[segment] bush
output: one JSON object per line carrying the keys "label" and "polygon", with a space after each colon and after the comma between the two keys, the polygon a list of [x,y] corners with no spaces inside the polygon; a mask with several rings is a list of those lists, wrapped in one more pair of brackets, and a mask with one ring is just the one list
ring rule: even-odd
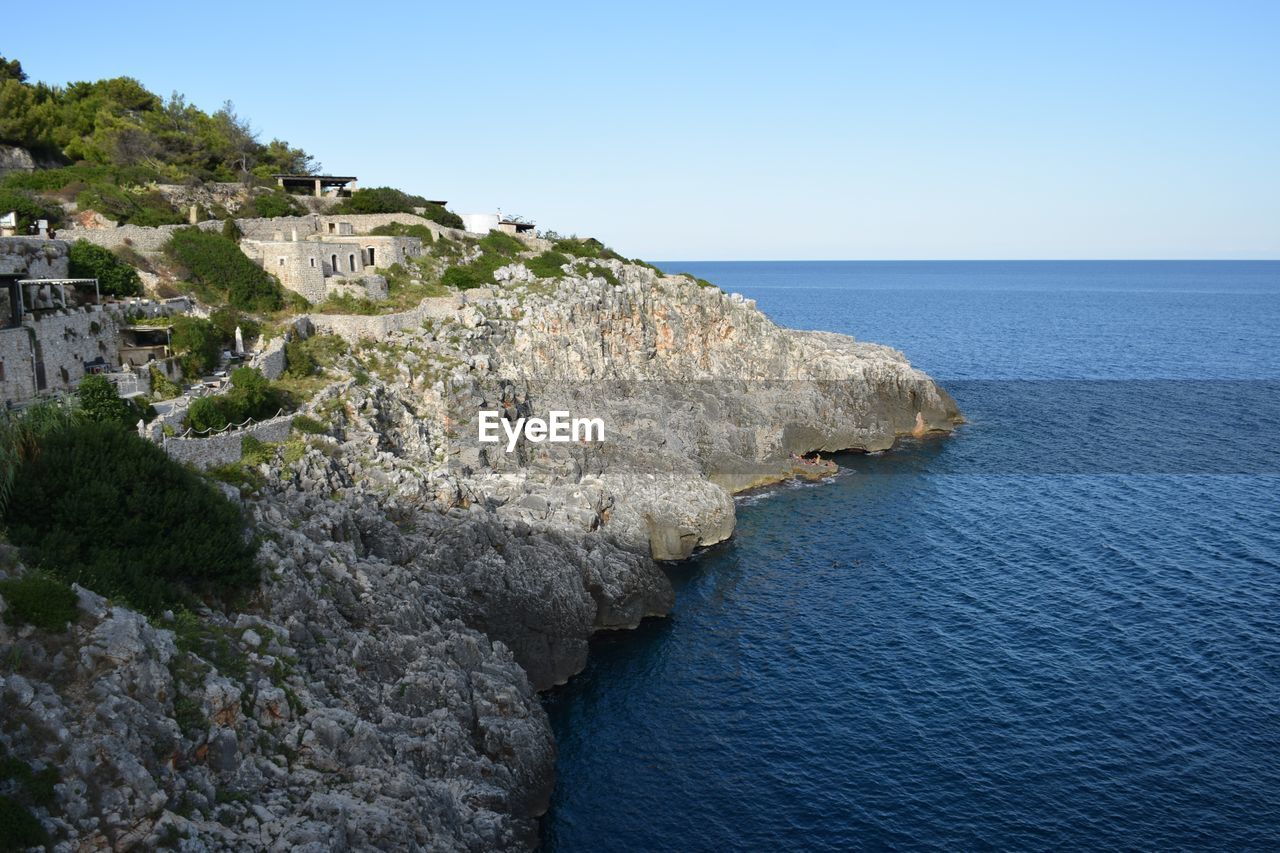
{"label": "bush", "polygon": [[287,343],[285,348],[286,360],[286,371],[289,375],[297,377],[306,377],[333,363],[348,351],[347,343],[337,335],[315,335],[305,340],[294,340]]}
{"label": "bush", "polygon": [[47,833],[42,824],[23,806],[8,796],[0,796],[0,850],[22,850],[45,845],[48,841]]}
{"label": "bush", "polygon": [[40,219],[47,219],[53,228],[63,221],[63,212],[60,206],[22,190],[0,189],[0,215],[13,211],[17,213],[19,235],[26,234],[29,227]]}
{"label": "bush", "polygon": [[74,581],[104,595],[121,597],[149,615],[189,600],[193,595],[226,594],[253,584],[258,576],[254,561],[256,545],[245,541],[240,511],[199,475],[172,460],[161,448],[113,425],[89,422],[69,424],[44,436],[39,453],[19,468],[5,517],[12,542],[27,549],[35,563],[67,581]]}
{"label": "bush", "polygon": [[220,363],[223,338],[219,329],[210,320],[185,315],[174,317],[170,341],[175,353],[179,355],[184,375],[189,380],[193,380],[211,371]]}
{"label": "bush", "polygon": [[425,199],[407,194],[401,191],[388,186],[355,190],[348,198],[343,199],[331,209],[330,214],[413,213],[415,207],[420,207],[427,203]]}
{"label": "bush", "polygon": [[580,258],[603,259],[627,260],[595,238],[575,238],[558,239],[552,246],[557,251]]}
{"label": "bush", "polygon": [[247,419],[264,420],[275,416],[283,406],[283,399],[257,368],[241,367],[231,373],[232,388],[224,394],[199,398],[193,402],[188,410],[187,418],[189,426],[198,431],[221,430],[232,424],[241,424]]}
{"label": "bush", "polygon": [[137,296],[143,293],[142,284],[136,270],[107,249],[82,239],[72,244],[69,250],[69,272],[72,278],[97,278],[101,293],[123,296]]}
{"label": "bush", "polygon": [[413,213],[419,208],[423,209],[422,216],[447,227],[462,228],[463,224],[461,217],[439,205],[433,203],[421,196],[411,195],[390,187],[379,187],[357,190],[330,210],[331,214]]}
{"label": "bush", "polygon": [[254,318],[233,307],[227,306],[214,310],[209,317],[210,322],[218,329],[223,341],[230,342],[235,341],[235,331],[237,327],[241,330],[243,340],[247,342],[257,338],[261,332],[261,326]]}
{"label": "bush", "polygon": [[92,209],[120,223],[151,227],[169,224],[180,224],[186,220],[185,215],[177,210],[158,191],[133,192],[127,191],[114,184],[103,183],[90,185],[77,194],[76,203],[81,210]]}
{"label": "bush", "polygon": [[291,426],[295,430],[301,433],[314,435],[326,433],[326,426],[318,420],[310,416],[303,414],[299,414],[293,418]]}
{"label": "bush", "polygon": [[479,263],[451,267],[445,271],[441,278],[441,283],[447,286],[463,290],[494,285],[493,269],[486,269]]}
{"label": "bush", "polygon": [[281,287],[276,279],[242,253],[235,242],[215,233],[205,232],[195,227],[176,230],[164,248],[167,255],[186,269],[197,284],[214,291],[225,293],[231,305],[242,310],[272,311],[281,308],[284,303]]}
{"label": "bush", "polygon": [[553,250],[549,250],[524,263],[532,273],[539,278],[552,278],[563,277],[565,274],[561,268],[565,264],[570,263],[570,259],[565,255]]}
{"label": "bush", "polygon": [[421,240],[425,246],[434,242],[434,233],[424,225],[416,224],[409,225],[393,222],[373,228],[369,233],[376,236],[400,236],[415,237]]}
{"label": "bush", "polygon": [[7,608],[4,614],[5,619],[10,625],[29,624],[46,631],[64,631],[68,622],[74,622],[78,617],[77,596],[69,586],[51,577],[41,574],[29,574],[19,578],[0,580],[0,594],[5,600]]}
{"label": "bush", "polygon": [[141,407],[131,400],[121,398],[115,386],[111,381],[100,375],[91,375],[84,378],[74,392],[80,413],[85,419],[98,422],[111,423],[130,429],[134,428],[140,419],[145,419],[145,413]]}
{"label": "bush", "polygon": [[524,243],[507,233],[492,229],[486,236],[479,241],[479,245],[483,252],[490,254],[496,254],[504,257],[513,258],[528,248]]}
{"label": "bush", "polygon": [[239,211],[240,218],[271,218],[302,215],[307,212],[292,195],[282,190],[278,189],[273,191],[255,196]]}
{"label": "bush", "polygon": [[182,389],[155,366],[153,363],[149,368],[151,387],[151,396],[155,399],[165,400],[177,397],[182,393]]}
{"label": "bush", "polygon": [[223,220],[221,228],[221,235],[226,239],[238,245],[243,236],[243,233],[236,222],[233,218],[228,217]]}
{"label": "bush", "polygon": [[285,343],[286,371],[290,376],[303,377],[312,375],[318,370],[318,364],[311,352],[305,345],[304,341],[295,340]]}

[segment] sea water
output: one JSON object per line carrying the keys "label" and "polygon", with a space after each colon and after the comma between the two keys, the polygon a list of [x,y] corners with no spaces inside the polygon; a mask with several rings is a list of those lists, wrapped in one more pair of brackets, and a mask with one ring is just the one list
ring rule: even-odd
{"label": "sea water", "polygon": [[587,669],[545,700],[560,747],[556,794],[542,832],[546,848],[559,851],[1075,847],[1276,849],[1280,832],[1280,262],[753,262],[664,264],[748,296],[782,326],[840,332],[898,348],[951,391],[969,421],[948,439],[904,442],[885,455],[837,455],[842,475],[822,484],[780,487],[741,498],[734,540],[670,570],[678,597],[672,616],[596,639]]}

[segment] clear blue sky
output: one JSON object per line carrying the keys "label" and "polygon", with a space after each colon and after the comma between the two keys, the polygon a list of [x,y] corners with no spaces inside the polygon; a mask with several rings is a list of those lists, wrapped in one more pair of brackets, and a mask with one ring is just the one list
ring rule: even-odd
{"label": "clear blue sky", "polygon": [[1051,2],[679,3],[240,3],[10,4],[0,54],[20,59],[33,78],[53,83],[130,74],[164,96],[176,89],[207,110],[230,98],[266,139],[277,135],[316,154],[327,170],[448,200],[459,213],[503,209],[565,233],[595,234],[627,254],[666,259],[843,258],[1278,258],[1280,250],[1280,2]]}

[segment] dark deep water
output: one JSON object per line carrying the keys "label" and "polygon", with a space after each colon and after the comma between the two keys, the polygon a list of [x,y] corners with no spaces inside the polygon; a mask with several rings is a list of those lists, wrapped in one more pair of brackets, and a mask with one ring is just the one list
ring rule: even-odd
{"label": "dark deep water", "polygon": [[899,348],[950,389],[971,422],[950,439],[907,443],[887,455],[842,457],[843,475],[823,485],[781,488],[741,500],[735,540],[672,570],[679,597],[672,617],[599,639],[587,670],[546,700],[560,746],[558,786],[543,838],[553,850],[949,848],[1174,848],[1277,849],[1280,837],[1280,262],[1076,262],[792,263],[667,263],[749,296],[782,325],[844,332]]}

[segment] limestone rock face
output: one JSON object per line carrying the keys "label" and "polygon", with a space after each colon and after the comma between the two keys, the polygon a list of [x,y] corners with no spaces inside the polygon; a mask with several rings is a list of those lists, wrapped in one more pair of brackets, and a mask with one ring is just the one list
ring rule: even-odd
{"label": "limestone rock face", "polygon": [[[0,669],[0,745],[34,769],[57,768],[54,803],[36,811],[53,838],[67,848],[149,849],[177,843],[190,850],[294,849],[483,850],[530,849],[554,783],[555,744],[536,692],[564,682],[585,666],[593,631],[631,627],[670,610],[674,593],[661,561],[679,560],[733,535],[735,491],[827,469],[797,459],[813,451],[888,449],[899,437],[948,431],[960,416],[949,396],[893,350],[836,335],[780,329],[745,299],[635,265],[602,260],[554,282],[534,278],[522,263],[499,270],[500,285],[466,292],[453,312],[355,346],[326,370],[330,383],[305,406],[324,432],[295,436],[252,472],[258,484],[237,496],[261,541],[262,586],[238,616],[211,611],[151,621],[83,590],[79,618],[66,635],[0,628]],[[481,410],[499,411],[510,422],[559,410],[602,420],[605,440],[546,444],[519,436],[513,448],[477,441]]]}
{"label": "limestone rock face", "polygon": [[30,172],[35,170],[37,164],[30,152],[23,148],[9,145],[0,145],[0,176],[13,172]]}

